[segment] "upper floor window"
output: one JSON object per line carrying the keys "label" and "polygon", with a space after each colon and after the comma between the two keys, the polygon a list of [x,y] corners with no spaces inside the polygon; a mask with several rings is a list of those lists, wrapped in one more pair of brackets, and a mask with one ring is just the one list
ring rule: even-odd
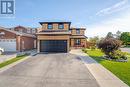
{"label": "upper floor window", "polygon": [[64,29],[64,25],[63,24],[59,24],[58,27],[60,29]]}
{"label": "upper floor window", "polygon": [[76,32],[76,34],[80,34],[80,29],[77,29]]}
{"label": "upper floor window", "polygon": [[53,25],[52,24],[48,24],[48,29],[53,29]]}

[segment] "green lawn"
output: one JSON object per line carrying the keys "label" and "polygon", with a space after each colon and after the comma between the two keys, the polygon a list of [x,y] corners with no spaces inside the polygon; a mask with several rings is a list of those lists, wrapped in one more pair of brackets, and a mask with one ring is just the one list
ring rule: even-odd
{"label": "green lawn", "polygon": [[0,63],[0,68],[1,68],[10,64],[17,61],[26,57],[28,55],[21,55],[23,56],[19,56],[15,58],[9,60],[2,63]]}
{"label": "green lawn", "polygon": [[95,60],[101,64],[106,68],[109,70],[119,78],[123,81],[130,86],[130,55],[127,56],[129,56],[128,61],[129,62],[118,62],[106,60],[101,58],[101,56],[105,55],[99,50],[87,50],[87,54],[91,57],[95,59]]}

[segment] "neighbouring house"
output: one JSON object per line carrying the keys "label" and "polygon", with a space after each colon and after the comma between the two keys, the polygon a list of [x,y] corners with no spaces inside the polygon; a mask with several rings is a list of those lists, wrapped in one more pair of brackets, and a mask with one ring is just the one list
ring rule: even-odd
{"label": "neighbouring house", "polygon": [[17,27],[10,28],[8,29],[19,32],[21,33],[22,31],[22,33],[33,34],[35,35],[37,31],[37,29],[35,28],[26,27],[20,26],[15,26]]}
{"label": "neighbouring house", "polygon": [[37,51],[40,52],[68,52],[72,49],[75,48],[81,48],[86,47],[86,36],[84,35],[85,31],[85,28],[71,28],[70,25],[71,27],[71,22],[41,22],[39,23],[43,26],[42,27],[37,29],[37,34],[36,32],[37,38]]}
{"label": "neighbouring house", "polygon": [[[30,50],[36,48],[36,36],[34,35],[36,32],[34,34],[34,30],[33,32],[28,30],[29,29],[21,26],[18,26],[13,28],[8,28],[0,27],[0,47],[4,49],[6,51],[17,52],[21,51]],[[28,33],[29,32],[31,33]]]}

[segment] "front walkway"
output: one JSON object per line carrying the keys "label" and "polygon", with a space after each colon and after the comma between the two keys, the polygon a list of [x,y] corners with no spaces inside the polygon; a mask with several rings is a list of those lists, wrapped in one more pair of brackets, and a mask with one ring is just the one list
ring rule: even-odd
{"label": "front walkway", "polygon": [[83,61],[84,62],[86,66],[95,78],[100,86],[101,87],[130,87],[128,86],[122,81],[109,71],[101,65],[91,58],[85,53],[82,52],[82,50],[72,50],[70,53],[78,55]]}

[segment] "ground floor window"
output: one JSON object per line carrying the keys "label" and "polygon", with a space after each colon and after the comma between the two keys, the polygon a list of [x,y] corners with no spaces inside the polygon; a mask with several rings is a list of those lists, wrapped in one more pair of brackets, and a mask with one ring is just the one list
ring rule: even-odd
{"label": "ground floor window", "polygon": [[75,45],[81,45],[81,39],[75,39]]}

